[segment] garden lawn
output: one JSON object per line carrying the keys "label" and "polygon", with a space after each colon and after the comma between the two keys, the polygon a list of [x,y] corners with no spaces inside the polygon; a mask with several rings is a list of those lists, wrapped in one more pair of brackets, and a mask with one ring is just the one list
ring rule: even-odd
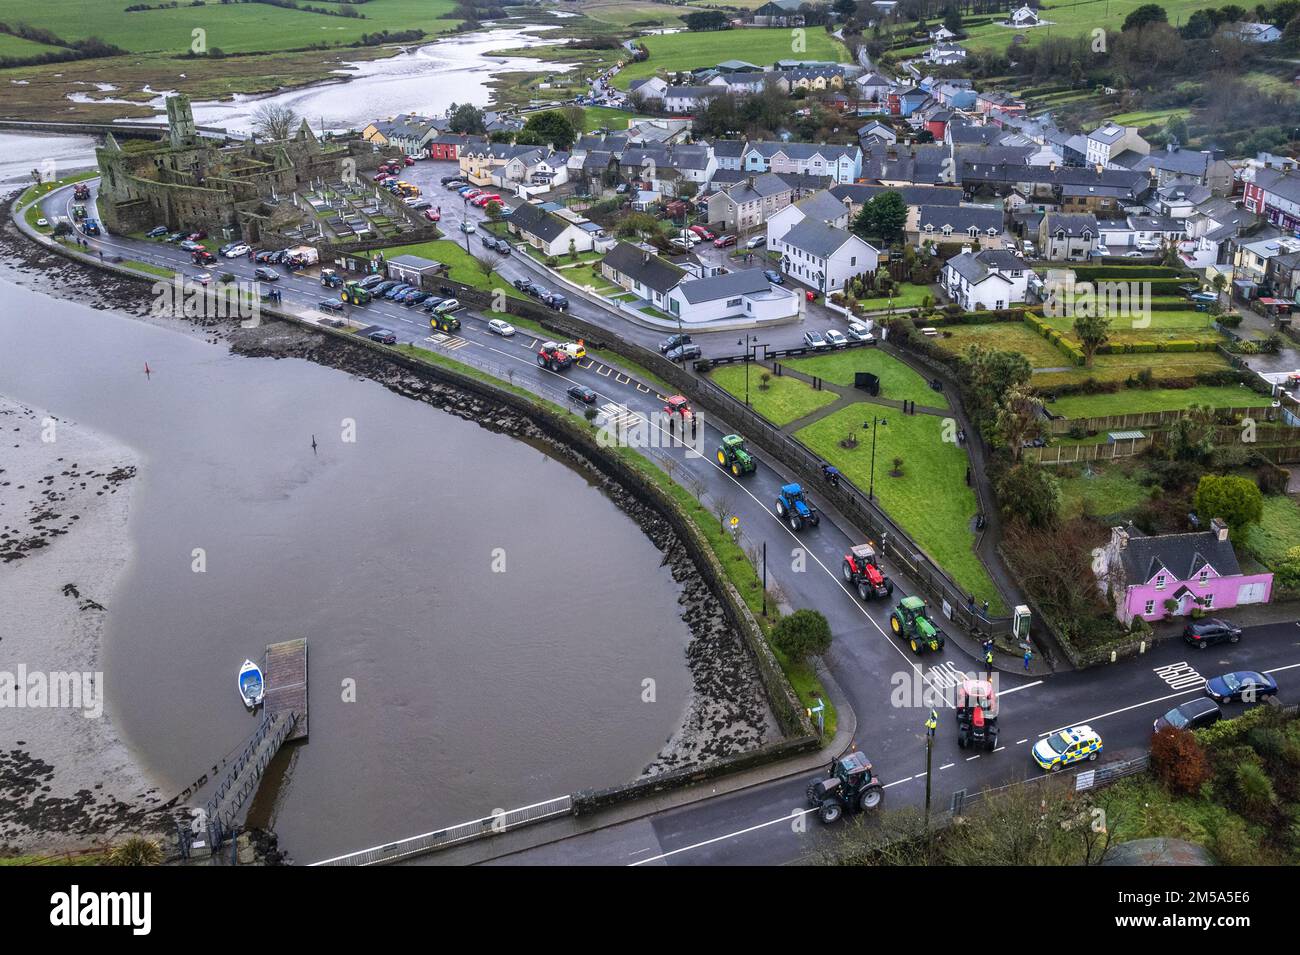
{"label": "garden lawn", "polygon": [[[912,309],[921,307],[924,298],[928,295],[933,299],[934,293],[928,286],[902,283],[896,289],[892,301],[892,306],[895,311]],[[863,298],[858,300],[859,307],[864,310],[873,312],[886,310],[891,304],[889,296],[876,296],[869,298]]]}
{"label": "garden lawn", "polygon": [[490,276],[484,274],[475,258],[469,254],[461,244],[451,239],[443,239],[421,243],[388,247],[381,250],[388,261],[399,255],[416,255],[450,266],[449,277],[453,280],[489,293],[498,288],[502,289],[508,297],[528,301],[528,297],[514,288],[510,281],[493,271]]}
{"label": "garden lawn", "polygon": [[783,362],[783,366],[842,386],[853,386],[855,372],[866,372],[877,375],[881,380],[881,397],[897,400],[913,400],[919,405],[948,409],[949,405],[944,394],[930,388],[925,378],[902,361],[873,347],[860,347],[809,358],[801,358]]}
{"label": "garden lawn", "polygon": [[1272,399],[1240,386],[1198,386],[1186,389],[1123,389],[1113,394],[1076,395],[1059,398],[1047,406],[1051,412],[1073,419],[1144,412],[1184,409],[1194,404],[1215,407],[1269,407]]}
{"label": "garden lawn", "polygon": [[[1112,319],[1109,334],[1110,344],[1122,344],[1147,341],[1160,342],[1174,340],[1189,340],[1219,342],[1223,340],[1222,335],[1212,328],[1214,317],[1207,312],[1198,312],[1193,309],[1183,310],[1152,310],[1147,318],[1135,319],[1125,316]],[[1073,341],[1078,341],[1073,329],[1074,317],[1061,317],[1044,316],[1044,321]]]}
{"label": "garden lawn", "polygon": [[[761,388],[761,376],[765,370],[762,366],[752,363],[749,367],[749,401],[754,410],[778,426],[786,425],[838,400],[839,395],[831,391],[817,391],[803,381],[787,376],[771,376],[766,391]],[[746,400],[745,364],[736,364],[718,368],[711,372],[712,381],[741,401]]]}
{"label": "garden lawn", "polygon": [[1105,467],[1093,464],[1085,474],[1081,465],[1078,474],[1069,478],[1061,476],[1058,469],[1047,469],[1058,477],[1062,498],[1062,517],[1071,518],[1087,513],[1102,518],[1125,516],[1148,500],[1150,491],[1135,480],[1132,465],[1111,464]]}
{"label": "garden lawn", "polygon": [[614,85],[626,91],[633,80],[649,78],[657,73],[688,71],[696,68],[713,66],[727,59],[740,58],[759,65],[767,65],[781,59],[798,59],[846,62],[847,51],[843,44],[819,28],[799,32],[806,41],[806,49],[798,51],[793,50],[793,30],[777,28],[756,28],[752,29],[681,33],[646,36],[640,39],[650,52],[649,60],[629,64],[615,76]]}
{"label": "garden lawn", "polygon": [[[955,443],[942,441],[942,419],[932,416],[890,416],[888,425],[878,428],[876,454],[875,493],[885,512],[909,534],[915,542],[965,590],[974,594],[978,600],[988,600],[994,614],[1007,612],[991,578],[973,548],[975,537],[972,523],[978,507],[973,490],[964,483],[968,457]],[[812,451],[841,470],[863,492],[870,487],[871,435],[861,427],[879,407],[858,402],[800,429],[796,434]],[[838,442],[852,432],[859,440],[858,446],[852,450],[843,449]],[[894,456],[903,458],[903,477],[890,477]]]}
{"label": "garden lawn", "polygon": [[618,293],[621,289],[599,273],[597,269],[590,265],[584,265],[571,268],[561,268],[556,271],[567,280],[581,286],[592,285],[598,294]]}
{"label": "garden lawn", "polygon": [[1065,367],[1071,364],[1069,357],[1054,345],[1022,322],[1000,322],[974,325],[960,325],[946,326],[941,329],[942,337],[934,340],[939,347],[956,355],[964,355],[970,346],[977,345],[997,350],[1017,352],[1025,356],[1033,368],[1052,368]]}
{"label": "garden lawn", "polygon": [[1300,547],[1300,506],[1293,497],[1282,495],[1265,495],[1262,521],[1258,524],[1249,526],[1244,535],[1246,549],[1261,562],[1273,570],[1277,569],[1289,548]]}
{"label": "garden lawn", "polygon": [[[1064,385],[1080,383],[1090,378],[1100,381],[1113,381],[1122,382],[1137,374],[1144,368],[1150,368],[1158,378],[1192,378],[1201,373],[1229,370],[1231,366],[1228,361],[1216,352],[1190,352],[1186,353],[1163,353],[1096,355],[1093,367],[1072,366],[1063,371],[1035,373],[1031,382],[1034,387],[1047,390]],[[1061,365],[1069,365],[1068,360]]]}

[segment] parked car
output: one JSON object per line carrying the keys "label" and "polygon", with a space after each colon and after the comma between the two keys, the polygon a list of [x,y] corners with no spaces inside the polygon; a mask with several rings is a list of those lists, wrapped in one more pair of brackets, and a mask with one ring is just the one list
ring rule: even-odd
{"label": "parked car", "polygon": [[766,237],[763,235],[758,235],[749,239],[746,244],[746,249],[755,249],[766,245]]}
{"label": "parked car", "polygon": [[512,337],[517,332],[513,326],[501,319],[491,319],[487,324],[487,328],[490,333],[498,335],[502,337]]}
{"label": "parked car", "polygon": [[497,239],[493,236],[484,233],[481,238],[481,242],[483,246],[494,251],[497,249]]}
{"label": "parked car", "polygon": [[404,307],[410,307],[420,303],[429,296],[429,293],[416,289],[399,296],[398,300]]}
{"label": "parked car", "polygon": [[1222,718],[1222,711],[1216,703],[1208,699],[1193,699],[1170,710],[1154,721],[1153,732],[1159,732],[1166,727],[1191,730],[1200,729],[1211,725]]}
{"label": "parked car", "polygon": [[[166,243],[177,243],[186,238],[187,234],[182,232],[174,232],[167,235],[165,239]],[[239,243],[235,243],[236,246]]]}
{"label": "parked car", "polygon": [[251,249],[246,243],[240,242],[229,248],[224,254],[226,258],[233,258],[247,255]]}
{"label": "parked car", "polygon": [[160,225],[153,228],[146,233],[146,237],[155,239],[167,235],[168,231],[166,226],[162,226]]}
{"label": "parked car", "polygon": [[374,297],[379,297],[385,294],[400,283],[394,280],[383,280],[369,288]]}
{"label": "parked car", "polygon": [[441,297],[432,295],[424,301],[421,307],[425,312],[433,312],[436,307],[445,300]]}
{"label": "parked car", "polygon": [[782,285],[784,284],[784,277],[778,272],[771,269],[766,269],[763,273],[766,279],[773,284]]}
{"label": "parked car", "polygon": [[1241,629],[1219,618],[1206,618],[1196,621],[1188,622],[1183,631],[1183,638],[1186,643],[1199,649],[1204,649],[1212,645],[1225,642],[1238,643],[1242,634]]}
{"label": "parked car", "polygon": [[497,241],[497,249],[498,253],[504,256],[508,256],[512,254],[512,250],[508,240],[502,238]]}
{"label": "parked car", "polygon": [[674,362],[684,362],[688,360],[697,359],[701,357],[702,353],[700,347],[692,343],[686,343],[669,350],[665,357]]}
{"label": "parked car", "polygon": [[516,289],[531,295],[533,294],[534,283],[527,279],[515,279],[512,283]]}
{"label": "parked car", "polygon": [[278,272],[268,267],[259,267],[254,270],[254,277],[259,280],[270,282],[278,281],[280,276]]}
{"label": "parked car", "polygon": [[810,330],[804,333],[803,339],[806,347],[821,350],[830,347],[822,333],[815,330]]}
{"label": "parked car", "polygon": [[377,286],[385,281],[384,276],[376,274],[365,277],[358,282],[359,286],[367,290],[373,291]]}
{"label": "parked car", "polygon": [[327,299],[319,302],[317,307],[323,311],[334,313],[342,313],[345,309],[345,305],[342,301],[333,299]]}
{"label": "parked car", "polygon": [[661,354],[665,354],[674,349],[684,344],[688,344],[692,343],[692,337],[688,334],[674,334],[660,343],[659,349]]}
{"label": "parked car", "polygon": [[542,301],[551,308],[558,311],[567,311],[569,307],[569,300],[563,294],[557,293],[549,293],[542,297]]}
{"label": "parked car", "polygon": [[206,286],[210,284],[212,277],[210,273],[206,272],[196,274],[195,278],[200,284]]}
{"label": "parked car", "polygon": [[179,248],[191,252],[203,247],[199,242],[187,238],[179,243]]}
{"label": "parked car", "polygon": [[825,332],[824,336],[829,345],[833,348],[842,348],[847,346],[848,340],[842,333],[834,329],[830,329]]}
{"label": "parked car", "polygon": [[529,288],[523,289],[527,294],[540,300],[545,300],[545,298],[551,294],[550,290],[545,287],[532,283]]}
{"label": "parked car", "polygon": [[567,389],[567,394],[575,400],[587,404],[594,404],[598,397],[596,392],[587,386],[575,385]]}
{"label": "parked car", "polygon": [[397,343],[397,336],[391,331],[384,329],[377,329],[368,333],[368,338],[379,343],[391,345]]}
{"label": "parked car", "polygon": [[440,183],[445,186],[449,185],[451,183],[461,181],[459,175],[448,175],[450,176],[445,176],[440,179]]}
{"label": "parked car", "polygon": [[691,232],[692,232],[702,240],[711,241],[715,239],[715,235],[702,226],[697,225],[689,227]]}
{"label": "parked car", "polygon": [[737,241],[737,237],[733,235],[723,235],[714,240],[714,247],[720,249],[735,245]]}
{"label": "parked car", "polygon": [[1235,671],[1209,679],[1206,684],[1206,694],[1219,703],[1244,701],[1253,702],[1276,694],[1278,689],[1277,683],[1271,676],[1253,671]]}
{"label": "parked car", "polygon": [[472,234],[476,232],[476,225],[472,222],[467,220],[461,222],[459,227],[461,231],[468,234]]}
{"label": "parked car", "polygon": [[394,301],[415,289],[408,284],[401,284],[385,293],[384,296],[387,300]]}
{"label": "parked car", "polygon": [[857,341],[870,341],[873,337],[871,332],[864,324],[857,322],[850,322],[847,327],[847,336],[851,339]]}
{"label": "parked car", "polygon": [[428,220],[434,222],[439,222],[441,218],[440,214],[431,208],[426,208],[423,213],[424,217]]}
{"label": "parked car", "polygon": [[441,301],[432,309],[439,314],[444,314],[459,309],[461,305],[456,298],[448,298]]}
{"label": "parked car", "polygon": [[193,241],[199,241],[208,238],[208,233],[202,230],[198,230],[189,234],[188,238]]}

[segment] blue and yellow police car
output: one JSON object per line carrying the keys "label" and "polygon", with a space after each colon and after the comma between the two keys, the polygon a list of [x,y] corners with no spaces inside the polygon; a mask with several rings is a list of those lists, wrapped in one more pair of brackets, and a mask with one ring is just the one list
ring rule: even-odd
{"label": "blue and yellow police car", "polygon": [[1095,760],[1103,748],[1101,737],[1090,726],[1082,725],[1058,731],[1039,741],[1032,749],[1033,758],[1040,768],[1054,772],[1074,763],[1084,760]]}

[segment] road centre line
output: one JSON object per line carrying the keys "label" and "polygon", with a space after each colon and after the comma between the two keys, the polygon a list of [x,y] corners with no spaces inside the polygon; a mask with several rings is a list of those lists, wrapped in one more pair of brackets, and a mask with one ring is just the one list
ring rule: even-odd
{"label": "road centre line", "polygon": [[645,859],[630,863],[628,867],[634,867],[666,858],[723,841],[781,823],[788,822],[817,811],[816,809],[804,809],[793,811],[787,815],[737,831],[729,833]]}

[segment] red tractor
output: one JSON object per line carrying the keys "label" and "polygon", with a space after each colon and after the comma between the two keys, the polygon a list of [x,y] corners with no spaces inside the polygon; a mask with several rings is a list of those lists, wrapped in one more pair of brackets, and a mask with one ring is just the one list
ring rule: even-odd
{"label": "red tractor", "polygon": [[846,583],[851,586],[856,586],[859,597],[864,601],[892,595],[893,584],[889,577],[884,574],[879,557],[871,543],[853,546],[845,556],[842,566],[842,575]]}
{"label": "red tractor", "polygon": [[82,183],[74,186],[74,200],[81,201],[85,201],[90,199],[90,190],[87,184]]}
{"label": "red tractor", "polygon": [[670,416],[680,416],[684,423],[692,420],[693,416],[693,412],[689,403],[688,399],[681,395],[675,395],[668,398],[664,410],[665,414]]}
{"label": "red tractor", "polygon": [[537,365],[552,371],[564,371],[572,366],[575,359],[557,343],[552,341],[547,341],[542,344],[537,354]]}
{"label": "red tractor", "polygon": [[205,248],[200,248],[192,251],[191,256],[194,264],[202,266],[208,265],[216,262],[217,260],[215,255]]}

